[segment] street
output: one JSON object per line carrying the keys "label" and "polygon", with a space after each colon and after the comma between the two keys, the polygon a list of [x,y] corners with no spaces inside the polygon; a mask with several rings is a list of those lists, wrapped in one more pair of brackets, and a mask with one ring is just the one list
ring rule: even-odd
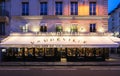
{"label": "street", "polygon": [[0,66],[0,76],[120,76],[120,66]]}

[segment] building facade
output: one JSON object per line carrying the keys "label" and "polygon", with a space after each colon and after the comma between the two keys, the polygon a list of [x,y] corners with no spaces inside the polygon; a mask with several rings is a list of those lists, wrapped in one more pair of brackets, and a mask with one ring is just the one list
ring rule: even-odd
{"label": "building facade", "polygon": [[5,30],[6,31],[6,35],[10,35],[9,36],[1,41],[1,61],[52,61],[74,61],[95,60],[104,60],[109,57],[109,51],[113,48],[118,48],[120,40],[117,38],[111,37],[109,33],[108,32],[108,11],[107,13],[108,5],[108,0],[6,0],[6,4],[10,5],[10,9],[8,9],[9,13],[9,22],[5,27],[7,28],[0,28]]}
{"label": "building facade", "polygon": [[109,23],[108,21],[109,25],[109,31],[114,33],[114,36],[120,37],[120,2],[117,7],[112,11],[109,13]]}

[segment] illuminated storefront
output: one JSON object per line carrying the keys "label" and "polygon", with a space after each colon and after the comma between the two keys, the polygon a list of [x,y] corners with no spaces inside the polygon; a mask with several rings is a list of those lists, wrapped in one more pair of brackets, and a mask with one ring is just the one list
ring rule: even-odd
{"label": "illuminated storefront", "polygon": [[2,52],[2,57],[3,61],[61,61],[62,58],[66,59],[66,61],[77,61],[100,60],[104,60],[108,58],[109,58],[109,51],[113,48],[115,49],[119,47],[119,45],[120,39],[111,36],[107,36],[101,35],[103,36],[98,36],[97,34],[93,36],[88,35],[84,35],[83,37],[83,34],[77,33],[69,34],[71,33],[36,33],[38,34],[32,33],[26,33],[22,34],[18,33],[14,33],[12,34],[1,42]]}
{"label": "illuminated storefront", "polygon": [[[60,62],[65,61],[65,62],[70,61],[75,61],[104,60],[108,58],[109,58],[109,54],[111,50],[116,51],[119,47],[120,39],[118,38],[112,37],[112,34],[108,33],[108,11],[107,13],[108,4],[107,6],[108,0],[14,0],[8,1],[6,0],[6,9],[10,12],[8,26],[5,26],[6,30],[6,31],[2,33],[6,33],[7,37],[3,39],[4,38],[1,38],[0,47],[1,52],[0,53],[0,61],[42,61],[40,62],[48,61],[52,61],[50,62],[56,61]],[[1,29],[3,29],[3,25],[2,23]]]}

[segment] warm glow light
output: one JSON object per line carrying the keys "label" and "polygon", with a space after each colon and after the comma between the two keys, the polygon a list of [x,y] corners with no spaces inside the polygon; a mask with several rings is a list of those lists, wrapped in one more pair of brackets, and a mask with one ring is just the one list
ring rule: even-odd
{"label": "warm glow light", "polygon": [[39,32],[40,30],[40,26],[31,26],[31,31],[34,32]]}
{"label": "warm glow light", "polygon": [[78,14],[81,15],[89,15],[89,5],[80,5],[78,8],[78,12],[79,10]]}
{"label": "warm glow light", "polygon": [[115,36],[118,36],[119,34],[119,32],[115,32]]}
{"label": "warm glow light", "polygon": [[86,30],[83,26],[82,28],[78,29],[79,32],[86,32]]}
{"label": "warm glow light", "polygon": [[102,32],[105,32],[104,28],[100,28],[99,27],[98,32],[104,33]]}
{"label": "warm glow light", "polygon": [[66,27],[64,31],[68,32],[72,31],[70,29],[70,27]]}

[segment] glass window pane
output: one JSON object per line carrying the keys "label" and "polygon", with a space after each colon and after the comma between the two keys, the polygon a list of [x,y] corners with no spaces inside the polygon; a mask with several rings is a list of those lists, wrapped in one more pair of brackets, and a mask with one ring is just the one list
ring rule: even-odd
{"label": "glass window pane", "polygon": [[62,2],[56,2],[56,9],[55,14],[58,15],[62,15],[62,10],[63,10],[62,6]]}
{"label": "glass window pane", "polygon": [[71,15],[78,15],[78,3],[76,2],[71,2]]}
{"label": "glass window pane", "polygon": [[92,15],[96,15],[96,2],[90,2],[89,7],[89,14]]}
{"label": "glass window pane", "polygon": [[22,2],[22,15],[29,15],[29,3],[27,2]]}
{"label": "glass window pane", "polygon": [[48,11],[47,7],[48,9],[47,3],[48,2],[40,2],[40,15],[47,15],[47,9]]}

